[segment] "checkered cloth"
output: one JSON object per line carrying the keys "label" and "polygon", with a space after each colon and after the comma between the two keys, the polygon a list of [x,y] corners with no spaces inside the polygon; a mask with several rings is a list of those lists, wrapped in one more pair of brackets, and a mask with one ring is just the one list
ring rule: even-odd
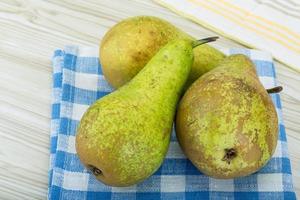
{"label": "checkered cloth", "polygon": [[[63,50],[56,50],[53,58],[53,96],[51,130],[51,149],[49,187],[49,199],[53,200],[62,199],[82,200],[87,199],[112,199],[119,200],[142,199],[168,199],[172,200],[181,199],[244,199],[296,199],[293,189],[290,162],[288,156],[286,134],[282,119],[280,98],[278,94],[271,95],[279,116],[279,137],[276,152],[267,165],[258,172],[247,177],[227,180],[220,180],[208,177],[199,172],[182,153],[173,131],[167,156],[161,167],[149,178],[143,182],[130,187],[120,188],[107,186],[97,181],[92,174],[82,166],[76,154],[75,147],[75,140],[76,128],[83,114],[90,104],[113,91],[104,79],[98,59],[98,51],[94,48],[68,46]],[[263,52],[243,49],[230,49],[227,54],[243,53],[250,57],[256,65],[260,80],[267,89],[276,85],[274,67],[271,56]]]}

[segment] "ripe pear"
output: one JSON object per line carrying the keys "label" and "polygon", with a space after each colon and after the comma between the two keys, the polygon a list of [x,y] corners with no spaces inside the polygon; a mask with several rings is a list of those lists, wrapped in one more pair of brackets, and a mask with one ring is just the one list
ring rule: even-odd
{"label": "ripe pear", "polygon": [[[258,170],[265,165],[272,155],[276,147],[278,134],[278,121],[276,111],[268,93],[259,80],[254,65],[249,58],[243,55],[233,55],[228,57],[217,67],[204,75],[192,84],[183,97],[178,108],[176,119],[176,132],[178,140],[185,154],[200,171],[212,177],[225,179],[246,176]],[[272,88],[270,92],[275,91]]]}
{"label": "ripe pear", "polygon": [[[174,39],[182,39],[195,40],[195,39],[177,28],[168,22],[157,17],[145,16],[138,16],[123,20],[110,29],[105,35],[100,46],[100,60],[103,72],[106,79],[113,87],[118,88],[132,79],[165,44]],[[194,61],[186,87],[203,74],[216,66],[220,61],[224,59],[225,55],[216,49],[206,44],[194,48]]]}
{"label": "ripe pear", "polygon": [[108,185],[115,186],[129,186],[145,179],[155,172],[161,164],[164,158],[168,148],[175,110],[184,85],[188,77],[193,60],[193,54],[192,47],[211,40],[215,40],[215,38],[210,38],[207,40],[203,40],[192,43],[190,40],[173,40],[164,47],[154,56],[140,73],[136,76],[127,84],[110,94],[96,101],[86,112],[82,118],[76,136],[76,149],[79,157],[83,164],[93,172],[97,179]]}

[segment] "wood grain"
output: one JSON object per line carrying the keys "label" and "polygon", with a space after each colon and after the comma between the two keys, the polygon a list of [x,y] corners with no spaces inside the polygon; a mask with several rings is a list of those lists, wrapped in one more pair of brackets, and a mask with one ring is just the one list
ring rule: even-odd
{"label": "wood grain", "polygon": [[[164,18],[197,38],[216,35],[216,34],[198,25],[179,16],[149,0],[144,1],[132,0],[91,0],[87,1],[81,0],[50,0],[46,1],[34,0],[0,0],[0,141],[0,199],[46,199],[47,191],[49,152],[49,133],[51,90],[51,57],[54,49],[61,48],[67,44],[72,44],[97,46],[107,30],[118,21],[127,17],[137,15],[153,15]],[[300,74],[279,63],[276,63],[277,76],[279,84],[283,86],[285,90],[281,93],[283,108],[283,113],[288,139],[288,144],[294,178],[295,191],[300,195],[300,94]],[[222,37],[218,42],[213,45],[219,48],[241,47],[238,43]]]}

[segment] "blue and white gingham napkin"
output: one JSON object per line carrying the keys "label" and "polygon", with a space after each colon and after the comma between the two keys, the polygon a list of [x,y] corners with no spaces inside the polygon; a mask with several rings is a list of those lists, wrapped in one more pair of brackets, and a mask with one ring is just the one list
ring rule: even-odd
{"label": "blue and white gingham napkin", "polygon": [[[101,200],[110,199],[120,200],[141,199],[148,199],[153,200],[158,199],[179,200],[212,199],[277,199],[296,199],[293,189],[290,162],[288,155],[285,129],[282,119],[280,98],[278,94],[272,94],[272,99],[276,107],[279,118],[280,128],[277,148],[273,157],[266,166],[256,173],[247,177],[227,180],[220,180],[208,177],[199,172],[183,154],[173,133],[168,153],[164,162],[157,172],[144,182],[133,186],[124,188],[110,187],[98,182],[81,164],[76,154],[75,147],[75,139],[76,129],[81,117],[90,104],[111,92],[111,88],[104,79],[98,59],[98,50],[95,48],[68,46],[63,50],[56,50],[53,58],[53,96],[51,130],[51,149],[49,187],[49,199],[53,200],[62,199],[82,200],[89,199],[97,199]],[[271,56],[264,52],[242,49],[230,49],[227,54],[243,53],[250,57],[256,65],[260,79],[266,88],[276,85],[274,67]]]}

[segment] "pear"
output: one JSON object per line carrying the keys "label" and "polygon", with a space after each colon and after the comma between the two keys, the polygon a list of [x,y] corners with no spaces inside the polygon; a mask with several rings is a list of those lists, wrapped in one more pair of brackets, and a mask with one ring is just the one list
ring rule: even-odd
{"label": "pear", "polygon": [[[176,120],[176,132],[178,140],[185,154],[200,171],[212,177],[226,179],[249,175],[257,171],[266,164],[273,154],[276,147],[278,134],[278,121],[276,111],[269,95],[260,82],[256,73],[255,67],[249,58],[243,55],[233,55],[228,57],[217,67],[204,75],[194,82],[184,95],[179,105]],[[276,87],[267,91],[272,92],[276,91]]]}
{"label": "pear", "polygon": [[158,52],[132,81],[110,94],[96,101],[85,113],[80,122],[76,137],[76,149],[79,157],[83,164],[93,172],[97,179],[108,185],[115,186],[129,186],[145,179],[155,172],[161,164],[164,158],[168,148],[172,126],[177,104],[183,87],[188,77],[193,60],[193,54],[192,47],[206,42],[215,40],[217,38],[209,38],[203,40],[192,42],[189,40],[175,40],[170,42]]}
{"label": "pear", "polygon": [[[103,72],[106,79],[113,87],[118,88],[132,79],[165,44],[174,39],[183,39],[194,40],[194,38],[185,33],[166,21],[156,17],[146,16],[138,16],[123,20],[110,29],[105,35],[100,46],[100,60]],[[201,75],[215,67],[220,61],[224,59],[225,55],[216,49],[206,44],[194,49],[194,61],[189,78],[187,82],[187,87]]]}

